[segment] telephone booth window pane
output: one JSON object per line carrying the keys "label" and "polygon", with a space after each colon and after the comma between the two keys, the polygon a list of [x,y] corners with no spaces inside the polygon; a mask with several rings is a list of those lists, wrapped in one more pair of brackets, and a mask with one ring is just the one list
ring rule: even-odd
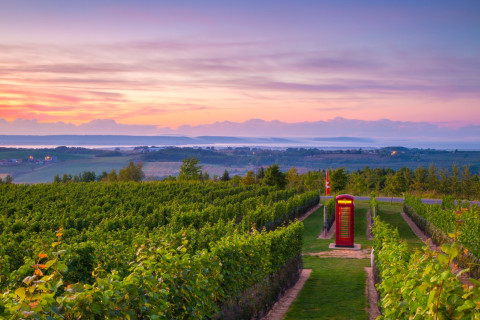
{"label": "telephone booth window pane", "polygon": [[340,210],[340,227],[341,225],[340,232],[340,238],[349,238],[350,236],[350,207],[341,207]]}

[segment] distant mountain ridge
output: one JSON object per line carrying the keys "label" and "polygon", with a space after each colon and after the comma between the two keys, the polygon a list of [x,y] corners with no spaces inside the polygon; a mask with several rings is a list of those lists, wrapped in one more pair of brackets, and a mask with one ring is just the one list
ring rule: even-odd
{"label": "distant mountain ridge", "polygon": [[139,136],[117,135],[48,135],[44,136],[26,135],[0,135],[0,146],[11,145],[23,146],[38,145],[92,146],[168,146],[201,145],[227,144],[237,145],[252,145],[256,144],[261,145],[304,144],[309,141],[352,142],[373,142],[373,139],[366,139],[350,137],[302,139],[270,138],[239,137],[223,136],[201,136],[197,137],[177,136]]}
{"label": "distant mountain ridge", "polygon": [[[0,120],[0,135],[9,136],[17,136],[15,141],[23,141],[20,136],[31,136],[27,140],[50,141],[54,138],[33,138],[33,136],[57,136],[55,143],[70,145],[69,141],[79,141],[78,139],[92,140],[92,136],[103,136],[96,138],[96,145],[103,144],[113,145],[121,141],[123,145],[152,145],[157,144],[174,145],[197,144],[229,144],[258,143],[316,145],[324,143],[351,143],[364,146],[381,143],[381,146],[393,145],[403,145],[411,147],[441,147],[458,145],[462,148],[480,148],[480,125],[470,125],[456,128],[448,127],[443,127],[437,124],[424,122],[396,121],[385,119],[372,121],[349,119],[338,117],[330,120],[306,122],[289,123],[278,121],[267,121],[259,119],[253,119],[243,122],[224,121],[201,125],[183,125],[175,129],[169,128],[162,128],[152,125],[137,125],[121,124],[111,119],[99,119],[78,125],[60,122],[52,123],[42,123],[35,120],[27,120],[19,119],[12,121]],[[0,140],[1,145],[11,144],[3,136]],[[138,143],[134,136],[143,137],[143,143]]]}
{"label": "distant mountain ridge", "polygon": [[374,139],[383,139],[387,138],[402,139],[419,139],[434,140],[441,138],[452,140],[458,139],[479,140],[480,136],[480,126],[471,125],[458,128],[440,127],[439,125],[425,122],[415,122],[395,121],[384,119],[372,121],[349,119],[338,117],[331,120],[323,121],[288,123],[277,121],[266,121],[258,119],[253,119],[243,122],[232,122],[228,121],[196,126],[183,125],[174,130],[176,133],[190,135],[199,135],[206,132],[212,135],[253,136],[286,137],[358,137],[361,139],[364,137],[370,137]]}

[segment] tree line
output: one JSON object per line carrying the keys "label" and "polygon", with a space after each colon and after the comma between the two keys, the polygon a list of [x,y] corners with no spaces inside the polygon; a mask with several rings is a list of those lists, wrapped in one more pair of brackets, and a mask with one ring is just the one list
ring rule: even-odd
{"label": "tree line", "polygon": [[[451,169],[438,168],[434,165],[430,165],[429,168],[419,167],[413,170],[407,167],[396,170],[388,168],[373,168],[367,167],[354,171],[348,172],[344,167],[333,169],[328,169],[330,186],[332,194],[348,193],[356,195],[363,195],[370,194],[373,190],[377,195],[400,196],[407,192],[427,197],[450,195],[456,198],[472,200],[479,199],[480,189],[480,178],[478,174],[473,174],[467,165],[461,168],[454,163]],[[231,177],[226,169],[221,177],[214,176],[212,180],[228,181],[236,185],[242,184],[247,185],[259,184],[270,186],[297,188],[301,190],[317,190],[325,194],[325,182],[326,170],[315,170],[300,174],[295,166],[285,172],[281,171],[278,164],[274,164],[265,168],[261,167],[256,170],[250,170],[243,177],[238,175]],[[210,176],[207,171],[202,171],[202,167],[199,163],[199,159],[194,157],[184,159],[177,180],[209,180]]]}
{"label": "tree line", "polygon": [[60,178],[59,174],[55,175],[54,180],[55,183],[82,182],[105,181],[111,182],[120,181],[142,181],[145,177],[143,170],[143,163],[140,162],[136,164],[132,161],[126,166],[122,167],[117,174],[117,171],[114,169],[108,173],[105,171],[98,175],[93,171],[84,171],[78,174],[72,176],[71,174],[65,174]]}
{"label": "tree line", "polygon": [[[219,181],[228,182],[233,185],[259,185],[296,188],[302,191],[319,190],[321,194],[325,194],[325,182],[326,170],[328,170],[331,190],[332,194],[348,193],[356,195],[363,195],[370,194],[373,190],[377,195],[394,196],[400,196],[407,192],[424,197],[440,197],[444,195],[449,195],[459,199],[478,200],[480,193],[480,175],[472,173],[468,165],[460,167],[454,163],[451,169],[438,168],[433,164],[426,168],[420,166],[413,170],[407,167],[396,170],[389,168],[373,168],[367,167],[354,171],[348,171],[344,168],[314,170],[301,173],[294,166],[284,173],[277,164],[249,171],[243,176],[237,175],[231,176],[226,168],[221,176],[211,175],[203,168],[198,157],[194,156],[183,159],[178,176],[169,176],[163,179],[185,181],[191,180],[206,181]],[[141,181],[145,179],[142,163],[135,164],[131,161],[128,166],[124,167],[117,172],[113,169],[110,173],[104,172],[100,175],[96,175],[94,171],[85,171],[75,176],[64,174],[62,178],[57,174],[54,179],[54,183],[102,181],[112,182],[117,181]]]}

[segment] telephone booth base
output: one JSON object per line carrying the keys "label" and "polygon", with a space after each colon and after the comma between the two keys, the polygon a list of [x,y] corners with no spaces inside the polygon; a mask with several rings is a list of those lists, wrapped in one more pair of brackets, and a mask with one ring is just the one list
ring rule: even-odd
{"label": "telephone booth base", "polygon": [[360,251],[361,249],[361,244],[355,244],[352,246],[347,246],[337,245],[334,243],[330,243],[329,248],[330,249],[340,249],[349,250]]}

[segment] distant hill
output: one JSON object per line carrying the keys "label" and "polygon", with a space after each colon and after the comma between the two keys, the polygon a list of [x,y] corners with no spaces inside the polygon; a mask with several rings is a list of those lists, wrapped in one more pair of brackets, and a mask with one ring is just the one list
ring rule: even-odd
{"label": "distant hill", "polygon": [[[34,120],[19,119],[8,121],[0,119],[0,141],[0,145],[33,144],[74,145],[177,145],[224,144],[258,144],[263,145],[272,144],[327,147],[384,147],[394,145],[422,148],[480,150],[480,125],[450,127],[428,122],[396,121],[385,119],[370,121],[338,117],[329,120],[289,123],[278,121],[269,121],[254,119],[242,122],[225,121],[199,125],[182,125],[175,129],[150,125],[121,124],[112,119],[98,119],[78,125],[63,122],[45,123]],[[7,139],[5,135],[12,136]]]}

